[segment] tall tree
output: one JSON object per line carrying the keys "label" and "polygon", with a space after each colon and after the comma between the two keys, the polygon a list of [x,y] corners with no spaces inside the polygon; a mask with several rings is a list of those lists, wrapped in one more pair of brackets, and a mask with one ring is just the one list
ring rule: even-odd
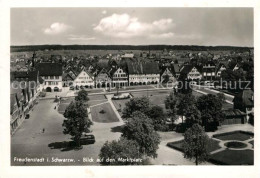
{"label": "tall tree", "polygon": [[65,119],[66,118],[63,122],[62,126],[64,127],[63,133],[66,134],[70,134],[73,138],[79,148],[80,146],[80,139],[82,135],[83,132],[88,132],[91,125],[93,124],[89,118],[88,118],[87,106],[85,103],[78,101],[72,101],[66,109],[64,115]]}
{"label": "tall tree", "polygon": [[197,112],[195,104],[196,104],[196,100],[194,96],[191,94],[187,94],[183,95],[179,95],[179,101],[177,107],[178,111],[177,109],[178,114],[182,116],[182,119],[185,115],[186,119],[190,119],[188,123],[190,123],[190,125],[193,121],[198,123],[200,121],[198,121],[200,114]]}
{"label": "tall tree", "polygon": [[184,153],[184,157],[190,159],[195,159],[195,161],[196,165],[197,165],[202,162],[204,162],[208,159],[208,155],[209,155],[207,150],[208,140],[209,140],[208,137],[201,126],[198,124],[194,124],[192,127],[187,130],[184,134],[184,141],[183,145]]}
{"label": "tall tree", "polygon": [[219,123],[220,122],[224,119],[224,115],[222,111],[223,98],[220,98],[215,95],[209,94],[208,95],[204,95],[199,97],[196,104],[201,113],[202,119],[202,123],[205,127],[205,129],[206,131],[211,130],[215,131],[216,130]]}
{"label": "tall tree", "polygon": [[156,152],[158,148],[158,146],[160,142],[160,138],[158,134],[154,129],[154,127],[150,118],[149,118],[143,113],[139,111],[135,111],[131,116],[123,129],[122,137],[124,137],[130,140],[133,140],[137,142],[139,146],[140,153],[144,154],[146,156],[153,157],[153,158],[157,157],[157,153]]}
{"label": "tall tree", "polygon": [[177,91],[177,92],[183,94],[191,94],[192,92],[191,83],[190,83],[191,81],[186,79],[186,76],[182,75],[181,74],[178,80]]}
{"label": "tall tree", "polygon": [[172,127],[173,127],[174,122],[177,118],[177,106],[178,98],[180,98],[176,95],[174,95],[174,92],[171,92],[169,96],[167,96],[165,102],[165,106],[167,110],[167,116],[171,119]]}
{"label": "tall tree", "polygon": [[[135,159],[142,158],[141,152],[140,154],[139,152],[139,145],[133,140],[127,140],[126,138],[122,138],[121,136],[120,140],[117,141],[113,140],[112,142],[108,142],[108,141],[103,145],[100,151],[99,157],[101,161],[101,165],[135,165],[142,164],[139,162],[124,161],[126,162],[120,161],[120,159]],[[108,161],[112,159],[116,160],[114,161]]]}
{"label": "tall tree", "polygon": [[75,97],[76,102],[77,101],[81,101],[86,102],[89,100],[88,96],[88,92],[85,90],[81,90],[78,92],[78,96]]}
{"label": "tall tree", "polygon": [[153,126],[156,131],[166,131],[168,127],[167,128],[165,113],[164,115],[163,109],[162,107],[155,105],[156,106],[152,106],[148,112],[146,114],[152,121]]}
{"label": "tall tree", "polygon": [[150,109],[150,102],[148,97],[141,97],[139,98],[131,98],[130,101],[125,104],[125,108],[123,109],[123,113],[122,117],[124,118],[128,118],[131,117],[132,114],[136,111],[140,111],[144,113],[147,113]]}

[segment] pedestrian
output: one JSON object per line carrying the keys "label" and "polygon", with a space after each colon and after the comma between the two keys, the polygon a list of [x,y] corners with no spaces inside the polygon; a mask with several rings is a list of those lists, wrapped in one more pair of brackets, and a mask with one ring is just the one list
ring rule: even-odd
{"label": "pedestrian", "polygon": [[45,132],[45,128],[43,128],[42,131],[43,134]]}

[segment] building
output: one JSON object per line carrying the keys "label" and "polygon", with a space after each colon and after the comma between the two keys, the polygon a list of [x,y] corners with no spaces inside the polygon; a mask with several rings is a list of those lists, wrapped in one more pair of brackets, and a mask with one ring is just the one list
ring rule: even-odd
{"label": "building", "polygon": [[94,76],[85,70],[83,69],[77,76],[74,80],[74,86],[76,87],[80,87],[93,88],[95,84],[94,80]]}
{"label": "building", "polygon": [[22,91],[22,90],[15,87],[11,87],[10,94],[11,94],[10,97],[10,130],[11,134],[13,134],[19,126],[20,126],[24,119],[23,105],[24,97]]}
{"label": "building", "polygon": [[160,79],[160,72],[158,63],[154,62],[127,62],[128,75],[129,79],[129,84],[130,86],[135,85],[144,85],[155,84],[159,83]]}
{"label": "building", "polygon": [[172,83],[176,81],[176,79],[173,74],[174,72],[172,71],[172,67],[170,66],[162,66],[161,69],[160,78],[160,82],[163,83],[168,83],[168,82]]}
{"label": "building", "polygon": [[39,76],[44,80],[43,90],[47,92],[53,92],[51,91],[58,92],[62,90],[62,64],[58,63],[38,63],[37,68],[36,66],[36,70],[40,71],[39,72]]}
{"label": "building", "polygon": [[121,56],[121,60],[129,60],[130,58],[130,60],[134,58],[134,54],[132,53],[127,53],[122,55]]}
{"label": "building", "polygon": [[102,68],[98,70],[96,75],[95,78],[95,85],[97,88],[104,87],[110,87],[112,81],[108,73],[107,74],[107,70],[104,68]]}
{"label": "building", "polygon": [[221,123],[221,125],[225,125],[238,124],[242,124],[246,123],[246,114],[238,109],[231,109],[229,110],[223,110],[224,116],[225,114],[225,118]]}
{"label": "building", "polygon": [[254,113],[254,92],[251,90],[243,90],[243,91],[236,95],[233,100],[234,105],[234,109],[239,109],[241,111],[246,113],[247,117],[247,122],[249,118],[249,114]]}
{"label": "building", "polygon": [[200,67],[192,65],[184,65],[182,69],[181,68],[180,76],[182,79],[197,80],[201,80],[202,78],[202,73]]}
{"label": "building", "polygon": [[176,79],[178,79],[180,75],[180,69],[179,64],[173,64],[172,67],[173,74]]}
{"label": "building", "polygon": [[119,66],[115,68],[111,68],[108,72],[108,75],[109,73],[111,80],[112,78],[112,87],[118,87],[116,86],[121,87],[128,86],[128,76],[127,71],[124,66],[120,65],[122,66]]}
{"label": "building", "polygon": [[203,77],[205,80],[209,80],[211,81],[215,79],[215,72],[216,64],[215,66],[214,62],[208,61],[210,62],[205,63],[202,68],[202,71]]}
{"label": "building", "polygon": [[219,63],[219,64],[216,68],[215,76],[216,78],[220,78],[223,71],[227,69],[227,65],[224,63]]}

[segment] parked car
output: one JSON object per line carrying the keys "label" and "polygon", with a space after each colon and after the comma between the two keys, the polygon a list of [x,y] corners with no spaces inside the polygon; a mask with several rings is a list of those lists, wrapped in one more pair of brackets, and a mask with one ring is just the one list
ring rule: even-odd
{"label": "parked car", "polygon": [[29,119],[30,118],[30,114],[26,114],[25,119]]}
{"label": "parked car", "polygon": [[82,133],[82,136],[80,140],[80,142],[82,145],[87,144],[94,144],[95,143],[95,139],[94,135],[90,134],[88,134],[84,133],[83,135]]}
{"label": "parked car", "polygon": [[70,86],[70,90],[74,90],[75,89],[74,86]]}

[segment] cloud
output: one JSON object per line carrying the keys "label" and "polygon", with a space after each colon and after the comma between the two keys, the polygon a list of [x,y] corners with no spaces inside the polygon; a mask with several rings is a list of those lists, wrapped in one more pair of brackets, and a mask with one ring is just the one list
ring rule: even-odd
{"label": "cloud", "polygon": [[53,35],[62,33],[66,31],[70,28],[71,28],[71,27],[63,23],[57,22],[54,23],[49,26],[51,27],[49,27],[45,29],[44,28],[44,33],[49,35]]}
{"label": "cloud", "polygon": [[106,15],[104,14],[107,14],[107,12],[108,11],[104,10],[103,9],[102,14]]}
{"label": "cloud", "polygon": [[174,33],[170,32],[169,33],[155,34],[150,35],[151,38],[170,38],[174,36]]}
{"label": "cloud", "polygon": [[93,37],[88,37],[84,35],[69,35],[68,39],[74,41],[85,41],[94,40],[97,38]]}
{"label": "cloud", "polygon": [[164,37],[169,36],[167,37],[173,36],[172,29],[175,25],[170,18],[168,19],[162,19],[155,21],[151,23],[141,22],[137,18],[133,17],[131,17],[127,14],[114,14],[112,15],[104,18],[100,20],[99,24],[97,25],[93,28],[95,32],[101,33],[105,35],[114,37],[125,38],[140,36],[153,37]]}

